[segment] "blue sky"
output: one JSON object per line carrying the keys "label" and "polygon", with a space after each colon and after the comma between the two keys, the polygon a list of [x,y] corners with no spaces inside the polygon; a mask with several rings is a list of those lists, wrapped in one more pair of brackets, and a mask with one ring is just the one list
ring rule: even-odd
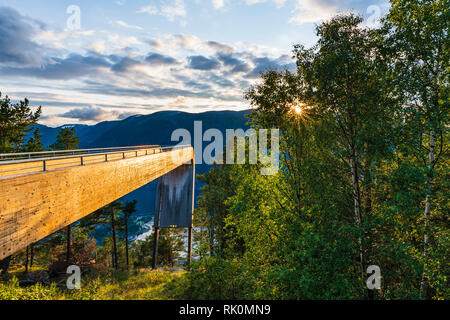
{"label": "blue sky", "polygon": [[293,44],[300,43],[310,47],[315,41],[314,26],[338,12],[354,11],[364,16],[369,26],[389,8],[384,0],[154,0],[41,1],[31,0],[0,0],[0,91],[14,99],[29,98],[33,106],[43,105],[42,123],[54,126],[66,123],[94,123],[105,120],[121,119],[134,114],[147,114],[162,110],[180,110],[190,112],[200,112],[208,110],[241,110],[249,107],[243,96],[246,89],[258,81],[259,72],[272,68],[294,70],[294,63],[290,57]]}

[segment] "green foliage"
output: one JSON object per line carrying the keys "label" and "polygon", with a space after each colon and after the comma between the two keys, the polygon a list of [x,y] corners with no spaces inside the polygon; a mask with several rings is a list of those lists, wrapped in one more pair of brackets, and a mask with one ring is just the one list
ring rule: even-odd
{"label": "green foliage", "polygon": [[60,129],[56,138],[56,142],[53,144],[49,146],[52,150],[72,150],[78,148],[80,142],[80,138],[76,136],[75,135],[75,128],[65,127],[61,129]]}
{"label": "green foliage", "polygon": [[[183,276],[162,272],[112,271],[111,266],[123,265],[128,256],[128,218],[134,211],[135,203],[113,203],[80,222],[80,227],[92,231],[100,224],[109,225],[112,231],[96,254],[97,262],[104,267],[99,275],[92,274],[82,291],[66,294],[56,288],[36,286],[28,291],[17,287],[17,279],[0,285],[0,299],[54,299],[58,297],[81,299],[111,298],[268,299],[448,299],[449,197],[449,54],[448,28],[449,20],[449,0],[391,0],[391,8],[380,29],[364,28],[361,17],[352,14],[338,15],[317,27],[318,44],[308,49],[299,44],[293,48],[298,72],[272,70],[262,74],[261,81],[244,95],[254,108],[249,119],[254,129],[280,128],[281,171],[271,176],[261,176],[258,165],[218,165],[198,179],[205,183],[195,213],[196,259]],[[27,100],[14,105],[6,98],[0,101],[0,148],[9,152],[21,147],[27,129],[39,115],[30,113]],[[159,248],[159,262],[173,267],[183,249],[182,234],[175,229],[161,229]],[[151,266],[154,234],[143,240],[132,242],[130,250],[131,265],[135,268]],[[63,128],[52,149],[72,149],[79,145],[73,129]],[[380,290],[368,291],[366,284],[366,269],[370,264],[381,267],[382,281]],[[36,150],[42,148],[37,130],[24,149]],[[124,229],[127,242],[115,243],[117,231],[118,241]],[[14,114],[14,121],[9,121],[9,114]]]}
{"label": "green foliage", "polygon": [[53,283],[49,286],[44,286],[39,284],[29,287],[23,288],[19,287],[19,280],[15,277],[4,283],[0,283],[0,300],[157,300],[162,299],[166,300],[179,298],[182,293],[182,286],[184,283],[184,272],[170,272],[161,270],[151,271],[140,270],[130,271],[113,271],[105,269],[90,269],[83,272],[81,290],[68,290]]}
{"label": "green foliage", "polygon": [[34,286],[25,288],[20,288],[18,279],[14,276],[6,285],[0,284],[0,300],[58,300],[60,296],[60,291],[54,283],[49,287],[45,287],[42,285],[38,284]]}
{"label": "green foliage", "polygon": [[[181,229],[165,228],[160,230],[160,233],[158,245],[158,265],[162,265],[174,267],[176,265],[176,261],[180,259],[180,253],[184,250],[183,233]],[[148,267],[152,265],[153,261],[154,234],[153,232],[143,240],[134,241],[131,245],[131,256],[132,262],[135,268]]]}
{"label": "green foliage", "polygon": [[[256,167],[219,165],[199,178],[206,183],[199,198],[196,218],[199,261],[194,263],[186,279],[188,283],[186,294],[188,298],[293,299],[388,299],[448,298],[448,249],[449,245],[448,220],[449,203],[448,118],[448,53],[448,0],[409,1],[395,0],[382,28],[378,30],[364,28],[360,17],[352,15],[339,15],[317,27],[318,43],[309,50],[300,45],[294,47],[294,55],[297,61],[297,73],[272,71],[262,74],[261,82],[247,92],[246,97],[254,108],[249,120],[254,128],[280,128],[280,133],[281,169],[275,176],[260,176]],[[366,287],[366,268],[370,265],[381,266],[382,285],[380,290],[368,291]]]}
{"label": "green foliage", "polygon": [[45,150],[41,141],[42,136],[40,133],[39,128],[36,128],[33,133],[33,137],[29,139],[25,146],[24,145],[23,151],[28,152],[37,152]]}
{"label": "green foliage", "polygon": [[29,101],[25,98],[24,100],[17,103],[12,103],[8,96],[2,97],[0,92],[0,153],[16,152],[20,151],[25,141],[25,135],[32,130],[31,126],[37,122],[41,113],[41,106],[34,113],[29,106]]}
{"label": "green foliage", "polygon": [[200,262],[193,262],[186,277],[184,291],[182,298],[187,299],[213,300],[236,299],[248,299],[252,297],[251,293],[249,290],[251,286],[249,282],[254,278],[244,270],[245,265],[235,260],[228,260],[214,257],[210,257]]}

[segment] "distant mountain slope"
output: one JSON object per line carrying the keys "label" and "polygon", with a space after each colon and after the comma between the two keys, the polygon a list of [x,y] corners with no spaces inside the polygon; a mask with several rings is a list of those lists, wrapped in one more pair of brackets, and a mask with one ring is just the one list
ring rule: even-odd
{"label": "distant mountain slope", "polygon": [[46,147],[55,141],[58,130],[62,127],[71,126],[75,128],[77,137],[80,137],[80,148],[92,148],[113,147],[148,144],[171,145],[175,144],[170,139],[173,131],[180,128],[186,129],[190,131],[193,139],[194,139],[193,133],[194,121],[202,121],[204,131],[210,128],[216,128],[220,130],[225,134],[225,129],[246,128],[247,119],[244,117],[251,112],[247,110],[245,111],[214,111],[202,113],[189,113],[177,111],[163,111],[148,115],[138,115],[130,117],[120,121],[105,121],[92,126],[75,124],[76,125],[68,124],[60,127],[54,128],[39,124],[36,125],[43,136],[42,141]]}
{"label": "distant mountain slope", "polygon": [[[148,144],[154,144],[166,146],[177,144],[171,141],[171,135],[174,130],[182,128],[187,129],[191,134],[192,144],[194,140],[193,130],[195,121],[202,121],[203,132],[211,128],[219,129],[225,135],[225,129],[248,128],[246,115],[250,113],[250,109],[245,111],[214,111],[196,114],[176,111],[165,111],[147,115],[136,115],[120,121],[105,121],[92,126],[86,125],[64,125],[74,127],[77,135],[80,139],[80,148],[96,148],[109,147],[132,146]],[[152,182],[123,198],[127,200],[137,199],[137,211],[135,215],[134,224],[129,228],[132,234],[137,235],[145,231],[142,225],[148,223],[154,217],[154,212],[156,189],[156,182]],[[42,141],[46,147],[55,141],[58,130],[62,127],[53,128],[38,124],[40,131],[43,136]],[[196,174],[203,174],[209,170],[209,165],[196,165]],[[200,192],[201,184],[196,183],[196,197]],[[205,141],[204,146],[210,143]]]}
{"label": "distant mountain slope", "polygon": [[[182,112],[164,111],[150,115],[142,116],[132,116],[122,121],[111,123],[108,128],[104,127],[104,131],[93,140],[83,144],[89,147],[101,147],[137,145],[151,144],[166,145],[174,145],[171,141],[171,135],[174,130],[181,128],[187,129],[191,134],[193,140],[194,121],[202,121],[203,132],[210,128],[216,128],[225,133],[225,129],[245,128],[247,120],[245,116],[250,111],[233,112],[235,111],[218,111],[195,114]],[[92,136],[92,132],[88,135]]]}

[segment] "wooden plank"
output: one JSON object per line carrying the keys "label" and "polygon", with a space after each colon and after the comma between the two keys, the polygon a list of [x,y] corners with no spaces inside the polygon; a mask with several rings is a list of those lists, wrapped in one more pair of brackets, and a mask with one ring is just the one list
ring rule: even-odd
{"label": "wooden plank", "polygon": [[52,170],[47,172],[29,173],[16,176],[0,177],[0,260],[88,215],[100,208],[180,166],[185,163],[191,163],[194,156],[192,147],[140,156],[118,160]]}

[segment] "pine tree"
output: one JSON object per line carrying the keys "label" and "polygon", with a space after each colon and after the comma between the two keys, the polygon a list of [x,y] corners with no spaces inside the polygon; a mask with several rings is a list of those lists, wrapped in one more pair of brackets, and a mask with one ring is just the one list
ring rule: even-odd
{"label": "pine tree", "polygon": [[24,147],[24,151],[27,152],[37,152],[42,151],[44,150],[43,145],[41,140],[42,136],[40,133],[40,132],[39,128],[36,128],[33,133],[33,137],[30,138],[27,143]]}
{"label": "pine tree", "polygon": [[127,201],[123,209],[123,217],[125,232],[125,242],[126,260],[126,264],[127,270],[129,267],[129,238],[128,225],[129,219],[134,212],[136,212],[136,206],[137,200],[132,200],[134,201]]}
{"label": "pine tree", "polygon": [[49,146],[52,150],[72,150],[78,148],[80,142],[80,138],[76,136],[75,135],[75,129],[73,128],[66,127],[61,129],[60,129],[56,138],[56,142],[53,144]]}
{"label": "pine tree", "polygon": [[25,140],[26,135],[32,130],[32,126],[37,122],[41,114],[41,106],[34,113],[29,106],[29,100],[25,98],[23,101],[13,104],[7,95],[3,99],[0,92],[0,153],[16,152],[20,151]]}

